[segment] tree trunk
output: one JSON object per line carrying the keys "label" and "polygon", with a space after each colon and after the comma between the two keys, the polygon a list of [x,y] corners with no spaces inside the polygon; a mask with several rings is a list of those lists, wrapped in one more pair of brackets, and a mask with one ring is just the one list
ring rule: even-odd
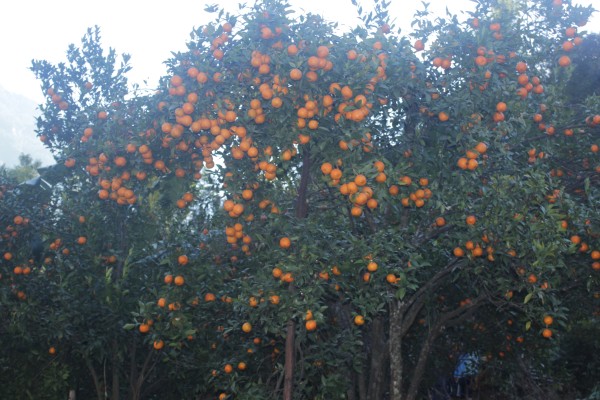
{"label": "tree trunk", "polygon": [[285,345],[285,354],[284,377],[284,394],[283,396],[284,400],[291,400],[293,395],[293,380],[295,356],[295,324],[293,320],[289,320],[287,324],[287,333]]}
{"label": "tree trunk", "polygon": [[100,400],[104,400],[105,398],[98,375],[96,371],[90,361],[86,359],[86,366],[87,366],[94,383],[94,386],[96,390],[97,399]]}
{"label": "tree trunk", "polygon": [[419,388],[424,374],[427,362],[431,349],[432,345],[439,334],[441,330],[437,327],[430,331],[425,340],[421,349],[417,363],[414,370],[409,388],[406,396],[406,400],[415,400]]}
{"label": "tree trunk", "polygon": [[69,392],[68,396],[68,400],[76,400],[76,393],[75,389],[70,389]]}
{"label": "tree trunk", "polygon": [[384,395],[389,352],[387,346],[384,325],[384,321],[382,317],[378,316],[373,321],[371,325],[371,355],[368,392],[367,399],[382,399]]}
{"label": "tree trunk", "polygon": [[111,361],[112,371],[112,393],[111,400],[119,400],[120,396],[120,387],[119,372],[118,349],[118,342],[114,339],[112,346],[112,357]]}
{"label": "tree trunk", "polygon": [[[284,391],[283,396],[284,400],[292,400],[293,394],[295,351],[295,322],[290,319],[287,324],[287,328],[285,348],[284,383]],[[307,217],[308,213],[307,193],[310,176],[310,166],[311,162],[309,149],[305,147],[303,154],[303,160],[300,183],[298,190],[298,196],[296,204],[295,215],[297,219],[303,219]],[[290,290],[294,291],[293,286],[290,286]]]}
{"label": "tree trunk", "polygon": [[402,307],[403,303],[397,300],[393,300],[390,304],[389,341],[390,373],[390,400],[402,400],[402,388],[403,382],[402,378],[403,370],[402,347],[402,334],[401,334],[403,323]]}

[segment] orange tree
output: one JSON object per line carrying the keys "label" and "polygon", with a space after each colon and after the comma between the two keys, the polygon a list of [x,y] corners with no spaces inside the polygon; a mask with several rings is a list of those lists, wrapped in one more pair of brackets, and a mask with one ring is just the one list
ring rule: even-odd
{"label": "orange tree", "polygon": [[[148,398],[149,392],[161,398],[161,383],[172,370],[165,371],[147,333],[153,322],[138,314],[141,301],[155,293],[155,286],[147,284],[162,279],[162,266],[176,264],[178,256],[187,252],[186,241],[176,239],[184,232],[186,237],[193,235],[192,214],[198,221],[209,207],[200,198],[194,211],[185,207],[201,189],[162,171],[147,178],[143,161],[135,162],[130,154],[138,151],[137,142],[152,134],[147,105],[138,99],[126,99],[129,90],[124,75],[129,68],[127,56],[120,61],[112,48],[107,54],[99,45],[99,31],[95,28],[84,36],[81,47],[70,46],[66,62],[57,65],[35,60],[32,67],[48,96],[48,102],[40,106],[42,113],[38,120],[39,137],[54,153],[58,165],[40,171],[42,177],[17,186],[8,182],[2,188],[2,285],[3,347],[14,349],[6,360],[7,370],[2,372],[4,398],[63,398],[69,388],[84,398]],[[136,310],[136,323],[127,327]],[[143,390],[144,382],[154,382]]]}
{"label": "orange tree", "polygon": [[[565,322],[569,312],[561,297],[574,292],[593,302],[587,288],[595,286],[596,253],[594,191],[598,98],[590,97],[581,105],[569,104],[564,94],[573,70],[570,57],[584,39],[576,32],[591,10],[560,2],[501,3],[481,1],[469,21],[441,20],[428,24],[426,12],[417,18],[414,42],[391,34],[383,3],[364,18],[364,25],[346,35],[337,35],[333,27],[312,14],[291,21],[285,2],[264,2],[238,17],[220,14],[221,21],[198,29],[186,52],[170,61],[171,75],[165,78],[159,97],[161,141],[192,154],[194,145],[214,179],[215,190],[225,193],[221,211],[210,222],[225,234],[221,239],[214,235],[200,244],[215,261],[215,273],[205,307],[216,313],[212,381],[242,396],[314,397],[343,392],[363,398],[416,398],[434,345],[442,341],[454,351],[479,351],[504,358],[511,348],[528,340],[536,343],[521,351],[546,351],[556,336],[555,320]],[[503,317],[486,318],[493,310]]]}
{"label": "orange tree", "polygon": [[[576,70],[572,64],[585,36],[580,32],[592,10],[563,1],[502,2],[479,0],[466,22],[453,17],[430,21],[426,10],[415,16],[416,31],[406,38],[393,33],[385,2],[377,2],[358,28],[344,34],[316,15],[293,16],[286,1],[264,0],[231,15],[221,10],[213,23],[194,30],[187,52],[175,54],[156,95],[128,97],[122,70],[106,68],[115,62],[113,53],[97,69],[95,53],[70,49],[70,66],[34,65],[48,95],[38,132],[60,160],[52,218],[45,217],[44,240],[56,269],[40,268],[40,276],[54,270],[56,286],[75,290],[68,295],[43,291],[44,280],[14,308],[50,306],[52,299],[69,299],[77,305],[67,315],[82,322],[67,338],[72,366],[87,365],[101,399],[106,380],[97,371],[108,362],[112,367],[112,399],[124,390],[119,380],[129,379],[131,396],[141,396],[143,381],[155,376],[176,384],[179,397],[207,393],[224,398],[322,398],[327,397],[412,399],[422,395],[435,371],[452,371],[452,361],[459,353],[474,352],[485,356],[489,367],[513,372],[527,354],[531,368],[549,360],[571,320],[590,315],[600,262],[597,203],[599,100],[593,95],[575,102],[567,93]],[[80,338],[93,336],[87,314],[107,309],[96,348]],[[99,285],[99,302],[87,301],[91,285]],[[69,326],[52,323],[43,333],[68,331]],[[99,49],[91,36],[84,40],[83,49]],[[49,296],[43,304],[34,303],[34,292]],[[12,270],[19,260],[4,260],[3,267]],[[124,358],[136,368],[123,375]],[[82,214],[88,231],[72,218]],[[5,225],[15,227],[7,210]],[[20,257],[31,257],[25,246]]]}

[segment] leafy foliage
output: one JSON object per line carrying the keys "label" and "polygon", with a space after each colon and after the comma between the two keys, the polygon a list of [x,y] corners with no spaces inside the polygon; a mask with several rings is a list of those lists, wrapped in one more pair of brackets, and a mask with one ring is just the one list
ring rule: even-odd
{"label": "leafy foliage", "polygon": [[[567,94],[587,35],[578,31],[593,10],[559,1],[500,2],[480,0],[466,22],[451,15],[431,21],[426,10],[417,14],[411,39],[392,33],[385,2],[376,2],[373,12],[359,10],[364,22],[350,33],[339,33],[336,26],[311,13],[296,17],[285,0],[263,0],[231,14],[214,6],[215,20],[193,31],[186,52],[173,54],[156,94],[128,93],[126,55],[119,67],[114,49],[104,55],[97,27],[83,38],[81,48],[70,46],[65,63],[34,62],[33,68],[48,96],[38,123],[38,134],[58,160],[33,187],[4,188],[2,202],[2,313],[10,323],[1,336],[9,346],[20,335],[34,351],[24,357],[28,366],[50,359],[48,391],[77,387],[84,398],[194,398],[202,396],[251,399],[290,398],[416,398],[424,395],[439,375],[450,375],[459,354],[474,353],[486,358],[482,370],[493,371],[487,382],[502,398],[554,391],[571,394],[565,386],[542,387],[545,377],[572,378],[557,366],[563,335],[583,320],[595,326],[600,258],[598,198],[600,103],[595,95],[574,99]],[[578,384],[578,395],[587,395],[588,383]]]}

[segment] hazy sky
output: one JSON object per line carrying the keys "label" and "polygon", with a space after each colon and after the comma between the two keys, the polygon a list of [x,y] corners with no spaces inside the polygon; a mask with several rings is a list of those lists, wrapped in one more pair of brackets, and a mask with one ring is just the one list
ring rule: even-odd
{"label": "hazy sky", "polygon": [[[78,0],[2,0],[0,4],[0,52],[2,59],[0,66],[0,85],[9,91],[23,95],[41,103],[43,98],[39,85],[29,69],[32,59],[44,59],[53,62],[63,62],[68,45],[72,43],[78,45],[87,28],[96,25],[100,26],[103,46],[115,48],[118,53],[129,53],[132,57],[131,62],[133,69],[129,75],[130,81],[141,84],[146,78],[153,86],[165,70],[162,63],[171,56],[171,51],[185,50],[185,44],[193,28],[205,24],[211,16],[203,11],[206,4],[218,3],[234,13],[240,0],[178,0],[174,2],[127,0],[106,0],[100,1]],[[349,0],[289,0],[295,7],[323,15],[328,20],[334,20],[348,26],[355,26],[357,15]],[[421,0],[391,0],[390,13],[404,32],[410,32],[410,22],[417,8],[422,9]],[[431,10],[440,15],[444,14],[446,5],[453,12],[458,13],[462,10],[472,8],[473,3],[469,0],[428,0]],[[598,12],[586,28],[596,32],[600,30],[600,16]],[[600,0],[575,0],[582,4],[595,4],[600,7]],[[374,0],[357,0],[367,8]],[[254,0],[243,0],[248,4]]]}
{"label": "hazy sky", "polygon": [[[153,85],[164,71],[163,61],[171,57],[171,51],[185,50],[185,45],[193,28],[207,23],[211,15],[204,12],[205,4],[219,3],[232,12],[237,10],[238,0],[179,0],[172,2],[121,0],[88,1],[84,0],[3,0],[0,5],[0,51],[3,61],[0,65],[0,85],[9,91],[23,95],[39,102],[43,99],[38,83],[29,69],[32,59],[44,59],[53,62],[64,61],[68,45],[72,43],[78,45],[87,28],[96,25],[100,26],[103,46],[116,48],[117,53],[130,53],[133,69],[129,75],[130,80],[140,84],[148,77]],[[291,0],[293,6],[323,15],[327,20],[334,20],[353,27],[358,18],[349,0]],[[413,0],[392,0],[391,14],[407,32],[410,28],[410,21],[417,7],[421,8],[421,2]],[[431,0],[430,9],[443,12],[448,2],[452,11],[457,11],[472,4],[467,0]],[[360,4],[372,4],[372,0],[361,0]]]}

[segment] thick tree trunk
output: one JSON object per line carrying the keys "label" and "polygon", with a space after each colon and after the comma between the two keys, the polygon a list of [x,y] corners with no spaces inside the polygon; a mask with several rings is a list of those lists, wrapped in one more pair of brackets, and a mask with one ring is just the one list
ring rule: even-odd
{"label": "thick tree trunk", "polygon": [[[292,400],[293,394],[294,373],[295,353],[295,322],[292,320],[288,320],[287,327],[285,349],[284,380],[284,391],[283,396],[284,400]],[[308,212],[307,194],[310,177],[310,163],[311,165],[310,153],[306,147],[303,153],[303,160],[300,183],[298,190],[298,196],[296,204],[295,216],[299,219],[307,218]],[[293,291],[293,286],[289,289]]]}
{"label": "thick tree trunk", "polygon": [[389,340],[390,374],[390,400],[402,400],[402,391],[403,381],[402,377],[403,371],[402,346],[402,338],[403,318],[402,307],[403,303],[397,300],[393,300],[390,304]]}
{"label": "thick tree trunk", "polygon": [[382,399],[385,392],[385,386],[389,353],[386,340],[384,321],[382,317],[378,316],[373,321],[371,325],[371,358],[370,365],[369,382],[367,399]]}
{"label": "thick tree trunk", "polygon": [[68,396],[68,400],[76,400],[76,393],[75,389],[70,389],[69,392]]}
{"label": "thick tree trunk", "polygon": [[89,371],[94,383],[94,386],[96,390],[97,399],[100,400],[104,400],[105,398],[98,375],[96,371],[93,366],[89,360],[86,360],[86,365]]}
{"label": "thick tree trunk", "polygon": [[432,345],[439,334],[441,330],[438,328],[434,328],[434,330],[430,331],[422,346],[417,363],[414,370],[409,388],[406,396],[406,400],[415,400],[426,368],[427,360],[428,360]]}
{"label": "thick tree trunk", "polygon": [[284,377],[284,394],[283,396],[284,400],[291,400],[293,396],[293,389],[295,354],[295,324],[293,320],[289,320],[287,324],[287,333],[285,345],[285,354]]}

